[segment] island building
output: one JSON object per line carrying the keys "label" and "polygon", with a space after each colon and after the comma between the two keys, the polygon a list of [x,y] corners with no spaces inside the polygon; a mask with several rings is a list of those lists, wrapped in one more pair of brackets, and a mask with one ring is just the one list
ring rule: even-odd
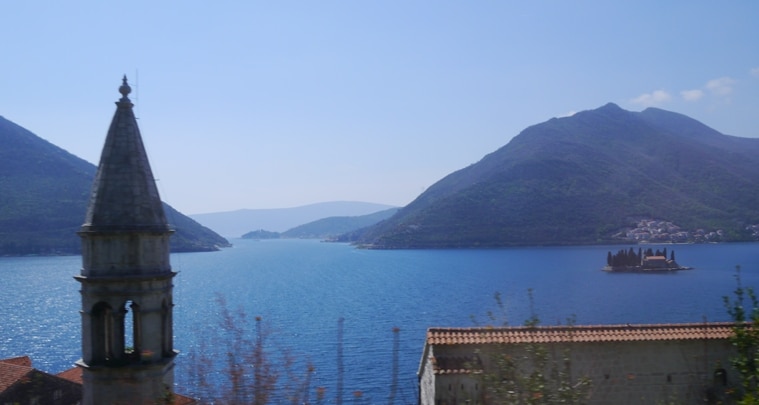
{"label": "island building", "polygon": [[679,267],[674,260],[669,260],[664,256],[645,256],[642,261],[642,267],[646,268],[655,269],[660,269],[675,268]]}
{"label": "island building", "polygon": [[[736,353],[730,339],[735,325],[731,323],[690,324],[503,327],[447,328],[428,328],[422,357],[418,371],[420,405],[504,404],[503,398],[496,398],[489,388],[497,381],[504,381],[514,369],[523,377],[535,370],[538,363],[535,354],[539,347],[547,356],[547,366],[543,371],[550,380],[550,373],[562,370],[568,372],[567,381],[577,386],[583,378],[588,380],[587,399],[581,403],[622,405],[629,404],[688,403],[721,404],[731,403],[730,393],[740,392],[739,374],[731,365],[730,360]],[[510,361],[511,369],[504,366],[504,360]],[[529,395],[542,395],[536,392]]]}

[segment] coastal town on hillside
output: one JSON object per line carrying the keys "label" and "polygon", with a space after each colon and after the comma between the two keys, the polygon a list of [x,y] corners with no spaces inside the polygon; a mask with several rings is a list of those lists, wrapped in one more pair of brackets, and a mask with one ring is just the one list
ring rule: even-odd
{"label": "coastal town on hillside", "polygon": [[[724,230],[707,231],[703,229],[698,229],[693,231],[683,230],[680,226],[668,221],[649,219],[642,219],[636,223],[635,228],[620,232],[614,235],[614,238],[626,240],[641,243],[700,243],[717,242],[721,241],[724,236]],[[759,236],[759,225],[751,225],[750,229],[755,237]]]}

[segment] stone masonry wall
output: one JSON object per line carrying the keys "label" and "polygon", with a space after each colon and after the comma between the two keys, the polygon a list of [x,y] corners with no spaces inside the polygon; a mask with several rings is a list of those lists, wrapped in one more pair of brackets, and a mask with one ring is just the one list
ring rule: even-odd
{"label": "stone masonry wall", "polygon": [[[573,378],[588,377],[593,382],[589,404],[655,404],[730,403],[729,392],[739,389],[738,373],[730,366],[730,359],[734,354],[734,350],[728,339],[714,340],[647,341],[623,342],[569,343],[545,344],[554,359],[561,359],[565,348],[569,347]],[[429,376],[421,375],[420,380],[425,389],[420,391],[420,403],[425,404],[448,405],[469,403],[476,404],[480,398],[485,398],[482,386],[476,387],[471,374],[435,374],[434,390],[430,389]],[[509,351],[515,358],[523,357],[525,345],[492,346],[452,345],[436,345],[433,350],[436,356],[459,356],[479,351],[486,370],[491,370],[492,354],[496,348]],[[423,375],[431,371],[431,367],[423,366]],[[435,398],[424,398],[432,392]]]}
{"label": "stone masonry wall", "polygon": [[[730,366],[730,359],[734,352],[728,340],[690,340],[686,341],[664,341],[618,342],[574,344],[571,350],[574,370],[580,375],[588,376],[592,381],[593,386],[590,404],[635,404],[676,403],[680,404],[703,403],[715,403],[717,398],[723,398],[726,392],[736,388],[739,384],[737,373]],[[724,370],[725,384],[719,376],[719,370]]]}

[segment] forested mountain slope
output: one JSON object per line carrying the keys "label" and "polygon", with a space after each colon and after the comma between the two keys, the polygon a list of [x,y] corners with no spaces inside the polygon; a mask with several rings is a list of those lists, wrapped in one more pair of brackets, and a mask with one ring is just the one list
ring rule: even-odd
{"label": "forested mountain slope", "polygon": [[[37,136],[0,116],[0,209],[0,255],[53,254],[75,254],[80,252],[80,240],[76,233],[84,220],[96,167]],[[221,246],[229,246],[228,241],[165,204],[167,219],[176,230],[171,239],[171,251],[195,251],[214,250]]]}
{"label": "forested mountain slope", "polygon": [[335,240],[339,236],[377,223],[390,217],[398,211],[398,208],[391,208],[370,214],[358,216],[336,216],[324,218],[295,227],[281,234],[282,238],[311,238]]}
{"label": "forested mountain slope", "polygon": [[362,231],[356,242],[379,248],[418,248],[611,243],[619,240],[614,235],[644,218],[660,219],[673,222],[685,229],[723,229],[722,240],[746,240],[752,237],[746,226],[759,223],[759,140],[724,135],[684,115],[651,108],[639,113],[626,111],[612,103],[601,108],[551,120],[525,129],[507,144],[475,164],[446,176],[389,219]]}

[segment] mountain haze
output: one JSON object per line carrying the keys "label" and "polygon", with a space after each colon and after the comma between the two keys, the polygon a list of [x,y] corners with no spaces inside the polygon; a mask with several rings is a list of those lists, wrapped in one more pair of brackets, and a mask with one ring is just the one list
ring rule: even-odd
{"label": "mountain haze", "polygon": [[642,218],[667,220],[687,229],[723,229],[725,240],[746,240],[751,236],[744,228],[759,221],[759,140],[724,135],[684,115],[653,108],[638,113],[626,111],[612,103],[601,108],[551,120],[525,129],[505,146],[486,156],[477,163],[446,176],[391,218],[361,232],[356,242],[379,248],[418,248],[611,243],[617,240],[612,236]]}
{"label": "mountain haze", "polygon": [[351,232],[373,225],[394,215],[398,210],[398,208],[392,208],[370,214],[358,216],[338,216],[325,218],[304,224],[288,230],[282,233],[281,237],[285,238],[322,239],[333,239],[343,234]]}
{"label": "mountain haze", "polygon": [[[71,154],[0,116],[0,208],[0,255],[49,254],[78,254],[80,250],[80,240],[76,233],[83,223],[97,167]],[[221,246],[228,246],[230,242],[163,203],[167,218],[176,231],[171,240],[171,251],[196,251],[215,250]]]}
{"label": "mountain haze", "polygon": [[220,234],[229,237],[239,237],[248,232],[262,229],[267,231],[284,232],[295,227],[325,218],[341,216],[358,216],[370,214],[380,211],[395,208],[389,205],[364,202],[346,201],[334,201],[332,202],[324,202],[289,208],[261,209],[244,209],[232,211],[190,215],[190,217]]}

